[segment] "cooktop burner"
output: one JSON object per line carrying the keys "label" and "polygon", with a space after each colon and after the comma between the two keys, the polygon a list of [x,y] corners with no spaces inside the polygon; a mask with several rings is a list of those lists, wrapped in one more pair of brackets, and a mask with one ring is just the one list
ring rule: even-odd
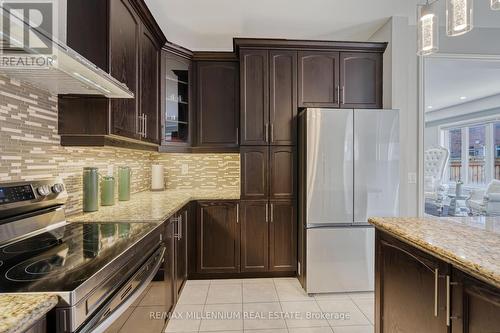
{"label": "cooktop burner", "polygon": [[108,263],[125,251],[143,236],[156,227],[155,223],[108,223],[104,224],[92,223],[72,223],[30,238],[13,243],[0,248],[0,292],[47,292],[70,291],[75,289],[84,281],[96,273]]}

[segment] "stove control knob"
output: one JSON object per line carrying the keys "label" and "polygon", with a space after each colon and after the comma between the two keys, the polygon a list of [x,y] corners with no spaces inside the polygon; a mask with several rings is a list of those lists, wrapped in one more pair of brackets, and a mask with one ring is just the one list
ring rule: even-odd
{"label": "stove control knob", "polygon": [[43,197],[44,197],[48,196],[51,192],[51,188],[47,185],[43,185],[37,188],[37,190],[38,194]]}
{"label": "stove control knob", "polygon": [[57,183],[53,185],[51,189],[54,194],[58,194],[64,191],[64,185],[61,183]]}

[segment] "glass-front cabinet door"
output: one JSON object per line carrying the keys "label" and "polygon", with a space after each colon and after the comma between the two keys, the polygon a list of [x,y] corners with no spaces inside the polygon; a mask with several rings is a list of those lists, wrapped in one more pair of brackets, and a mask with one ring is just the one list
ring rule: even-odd
{"label": "glass-front cabinet door", "polygon": [[190,83],[190,78],[191,62],[190,60],[177,55],[165,52],[164,88],[165,89],[164,96],[165,100],[163,104],[164,105],[163,114],[164,123],[163,130],[163,145],[176,144],[186,144],[190,142],[190,91],[189,87]]}

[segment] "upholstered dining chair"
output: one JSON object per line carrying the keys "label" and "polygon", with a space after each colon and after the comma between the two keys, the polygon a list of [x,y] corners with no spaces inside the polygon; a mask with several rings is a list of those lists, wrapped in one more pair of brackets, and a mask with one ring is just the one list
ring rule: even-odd
{"label": "upholstered dining chair", "polygon": [[485,189],[477,189],[471,190],[470,197],[466,202],[467,207],[468,207],[473,215],[500,216],[500,180],[492,180]]}
{"label": "upholstered dining chair", "polygon": [[424,194],[426,202],[434,204],[439,212],[442,212],[444,204],[444,200],[446,197],[448,189],[448,185],[443,183],[444,172],[449,158],[449,150],[441,146],[437,146],[426,149],[424,153]]}

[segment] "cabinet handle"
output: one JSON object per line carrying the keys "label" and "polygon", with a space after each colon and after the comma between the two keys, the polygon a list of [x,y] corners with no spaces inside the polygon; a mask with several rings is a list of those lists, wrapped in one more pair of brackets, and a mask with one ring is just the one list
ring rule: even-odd
{"label": "cabinet handle", "polygon": [[137,129],[137,133],[140,137],[142,134],[142,119],[141,115],[138,115],[138,122]]}
{"label": "cabinet handle", "polygon": [[437,267],[434,271],[434,316],[437,317],[438,317],[438,311],[439,293],[439,289],[438,291],[439,285],[439,270]]}
{"label": "cabinet handle", "polygon": [[182,239],[183,235],[182,226],[182,215],[178,217],[178,234],[179,238],[178,238],[179,240]]}
{"label": "cabinet handle", "polygon": [[148,136],[147,135],[147,129],[148,121],[147,123],[148,115],[146,114],[144,114],[144,120],[145,118],[144,123],[145,125],[144,126],[145,130],[144,128],[144,137]]}
{"label": "cabinet handle", "polygon": [[449,328],[450,324],[450,277],[448,274],[446,277],[446,324]]}
{"label": "cabinet handle", "polygon": [[270,133],[270,138],[271,142],[274,142],[274,125],[275,124],[271,123],[270,127],[271,135]]}
{"label": "cabinet handle", "polygon": [[267,143],[269,140],[269,125],[267,122],[265,125],[265,142]]}
{"label": "cabinet handle", "polygon": [[270,205],[270,222],[273,223],[274,221],[273,215],[274,213],[273,214],[274,209],[274,205],[272,202]]}
{"label": "cabinet handle", "polygon": [[239,127],[237,127],[236,130],[236,142],[238,145],[239,141]]}
{"label": "cabinet handle", "polygon": [[336,102],[340,104],[340,86],[338,86],[336,87],[337,93],[337,98]]}
{"label": "cabinet handle", "polygon": [[341,104],[344,104],[345,100],[345,86],[342,86],[342,97]]}
{"label": "cabinet handle", "polygon": [[141,130],[141,136],[144,137],[145,131],[145,118],[143,113],[141,116],[142,123]]}
{"label": "cabinet handle", "polygon": [[270,204],[266,203],[266,209],[265,213],[266,223],[270,222],[269,221],[269,205]]}
{"label": "cabinet handle", "polygon": [[238,225],[239,221],[239,203],[237,203],[236,206],[236,222]]}

